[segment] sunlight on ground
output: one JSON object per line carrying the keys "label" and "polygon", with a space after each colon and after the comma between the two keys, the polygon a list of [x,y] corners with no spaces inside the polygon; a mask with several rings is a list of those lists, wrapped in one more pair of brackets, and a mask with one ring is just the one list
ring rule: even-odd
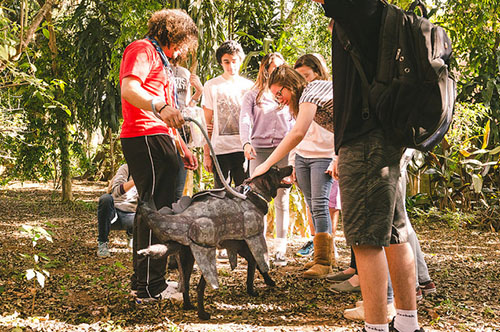
{"label": "sunlight on ground", "polygon": [[[40,190],[52,190],[60,192],[60,188],[55,188],[53,182],[44,182],[46,183],[39,182],[27,181],[23,182],[19,181],[10,181],[7,185],[0,187],[6,189],[30,189],[32,188]],[[107,186],[107,182],[92,182],[80,181],[72,180],[72,191],[89,192],[94,192],[97,190],[105,189]]]}
{"label": "sunlight on ground", "polygon": [[214,302],[218,310],[254,310],[259,312],[270,311],[281,311],[283,310],[280,306],[263,304],[256,304],[248,303],[240,305],[231,305],[226,303]]}
{"label": "sunlight on ground", "polygon": [[182,325],[185,331],[194,332],[228,332],[232,331],[253,332],[277,332],[279,331],[296,332],[330,331],[340,332],[347,331],[352,331],[352,328],[338,327],[332,327],[307,325],[296,327],[298,326],[259,326],[244,324],[226,323],[228,324],[210,324],[190,324]]}

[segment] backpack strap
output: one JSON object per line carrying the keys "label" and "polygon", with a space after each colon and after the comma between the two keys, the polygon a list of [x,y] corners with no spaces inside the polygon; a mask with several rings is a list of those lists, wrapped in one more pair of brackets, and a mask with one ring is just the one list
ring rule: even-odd
{"label": "backpack strap", "polygon": [[337,37],[343,46],[345,51],[349,53],[361,80],[362,90],[362,119],[366,120],[370,117],[369,110],[369,97],[370,85],[361,63],[361,55],[358,49],[352,44],[347,35],[341,26],[335,21],[335,30]]}
{"label": "backpack strap", "polygon": [[428,19],[428,12],[424,4],[421,0],[416,0],[410,5],[408,11],[410,12],[414,12],[417,7],[419,7],[421,12],[422,16],[423,17]]}
{"label": "backpack strap", "polygon": [[403,13],[395,6],[384,2],[384,7],[381,17],[379,37],[377,67],[375,80],[383,84],[390,84],[394,76],[396,69],[396,61],[400,58],[402,51],[399,47],[399,42],[401,30],[400,28],[403,24]]}

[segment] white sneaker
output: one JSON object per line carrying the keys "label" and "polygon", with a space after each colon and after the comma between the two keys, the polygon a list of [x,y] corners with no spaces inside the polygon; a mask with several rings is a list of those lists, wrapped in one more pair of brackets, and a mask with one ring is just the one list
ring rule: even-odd
{"label": "white sneaker", "polygon": [[274,265],[279,267],[283,267],[287,265],[287,262],[284,253],[278,252],[277,252],[275,256],[275,258],[273,262]]}
{"label": "white sneaker", "polygon": [[136,304],[140,304],[158,301],[160,300],[169,299],[174,302],[177,302],[182,301],[183,297],[182,298],[182,293],[178,292],[178,282],[166,281],[167,287],[166,289],[156,296],[152,297],[142,298],[136,298]]}
{"label": "white sneaker", "polygon": [[101,258],[110,257],[111,255],[111,254],[108,247],[108,242],[98,242],[97,256]]}

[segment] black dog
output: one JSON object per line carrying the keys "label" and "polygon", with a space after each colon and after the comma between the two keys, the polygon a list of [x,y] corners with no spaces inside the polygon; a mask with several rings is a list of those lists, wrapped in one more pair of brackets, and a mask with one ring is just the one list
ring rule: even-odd
{"label": "black dog", "polygon": [[196,261],[203,275],[197,287],[198,315],[200,319],[209,319],[210,315],[204,310],[204,292],[207,281],[214,288],[218,287],[216,264],[216,247],[227,249],[230,263],[233,270],[236,265],[238,254],[247,259],[248,263],[247,282],[247,293],[255,294],[253,286],[255,267],[262,274],[266,283],[271,286],[275,285],[268,274],[269,268],[267,264],[267,247],[264,235],[264,217],[267,213],[269,201],[276,196],[278,188],[288,188],[291,184],[284,184],[283,179],[292,173],[292,166],[281,168],[274,167],[264,174],[247,181],[235,190],[246,194],[248,199],[233,197],[224,190],[214,190],[196,194],[193,198],[183,197],[172,209],[165,207],[158,211],[144,203],[139,204],[137,211],[148,224],[158,239],[165,243],[167,247],[160,245],[154,245],[138,252],[140,254],[156,256],[174,254],[178,254],[180,261],[180,275],[185,309],[193,308],[189,296],[189,282],[194,261]]}

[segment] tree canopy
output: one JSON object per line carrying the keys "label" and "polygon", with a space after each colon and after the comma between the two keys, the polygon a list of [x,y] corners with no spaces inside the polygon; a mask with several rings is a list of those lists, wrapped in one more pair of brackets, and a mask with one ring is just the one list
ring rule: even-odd
{"label": "tree canopy", "polygon": [[[214,57],[215,49],[224,40],[237,39],[248,56],[242,67],[242,74],[254,80],[261,56],[270,51],[280,51],[291,64],[302,54],[316,52],[322,54],[331,66],[331,37],[327,29],[329,19],[324,16],[321,6],[308,0],[259,0],[247,1],[199,0],[195,1],[79,0],[5,0],[0,7],[0,29],[2,36],[0,43],[0,175],[3,183],[13,179],[45,181],[52,180],[62,185],[66,200],[70,198],[70,179],[76,176],[103,179],[113,173],[120,151],[117,138],[120,128],[121,110],[118,71],[123,50],[129,43],[145,34],[147,21],[151,13],[161,8],[182,8],[189,13],[200,29],[198,53],[186,59],[188,68],[194,61],[202,83],[219,74],[221,70]],[[458,97],[454,129],[448,135],[446,143],[414,165],[414,176],[430,176],[426,203],[454,208],[480,204],[481,200],[488,202],[500,186],[498,163],[500,101],[500,4],[495,0],[467,0],[459,1],[427,0],[432,20],[445,27],[453,42],[454,54],[453,70],[458,81]],[[406,8],[410,0],[398,0],[396,4]],[[108,168],[107,172],[97,172],[100,167]]]}

